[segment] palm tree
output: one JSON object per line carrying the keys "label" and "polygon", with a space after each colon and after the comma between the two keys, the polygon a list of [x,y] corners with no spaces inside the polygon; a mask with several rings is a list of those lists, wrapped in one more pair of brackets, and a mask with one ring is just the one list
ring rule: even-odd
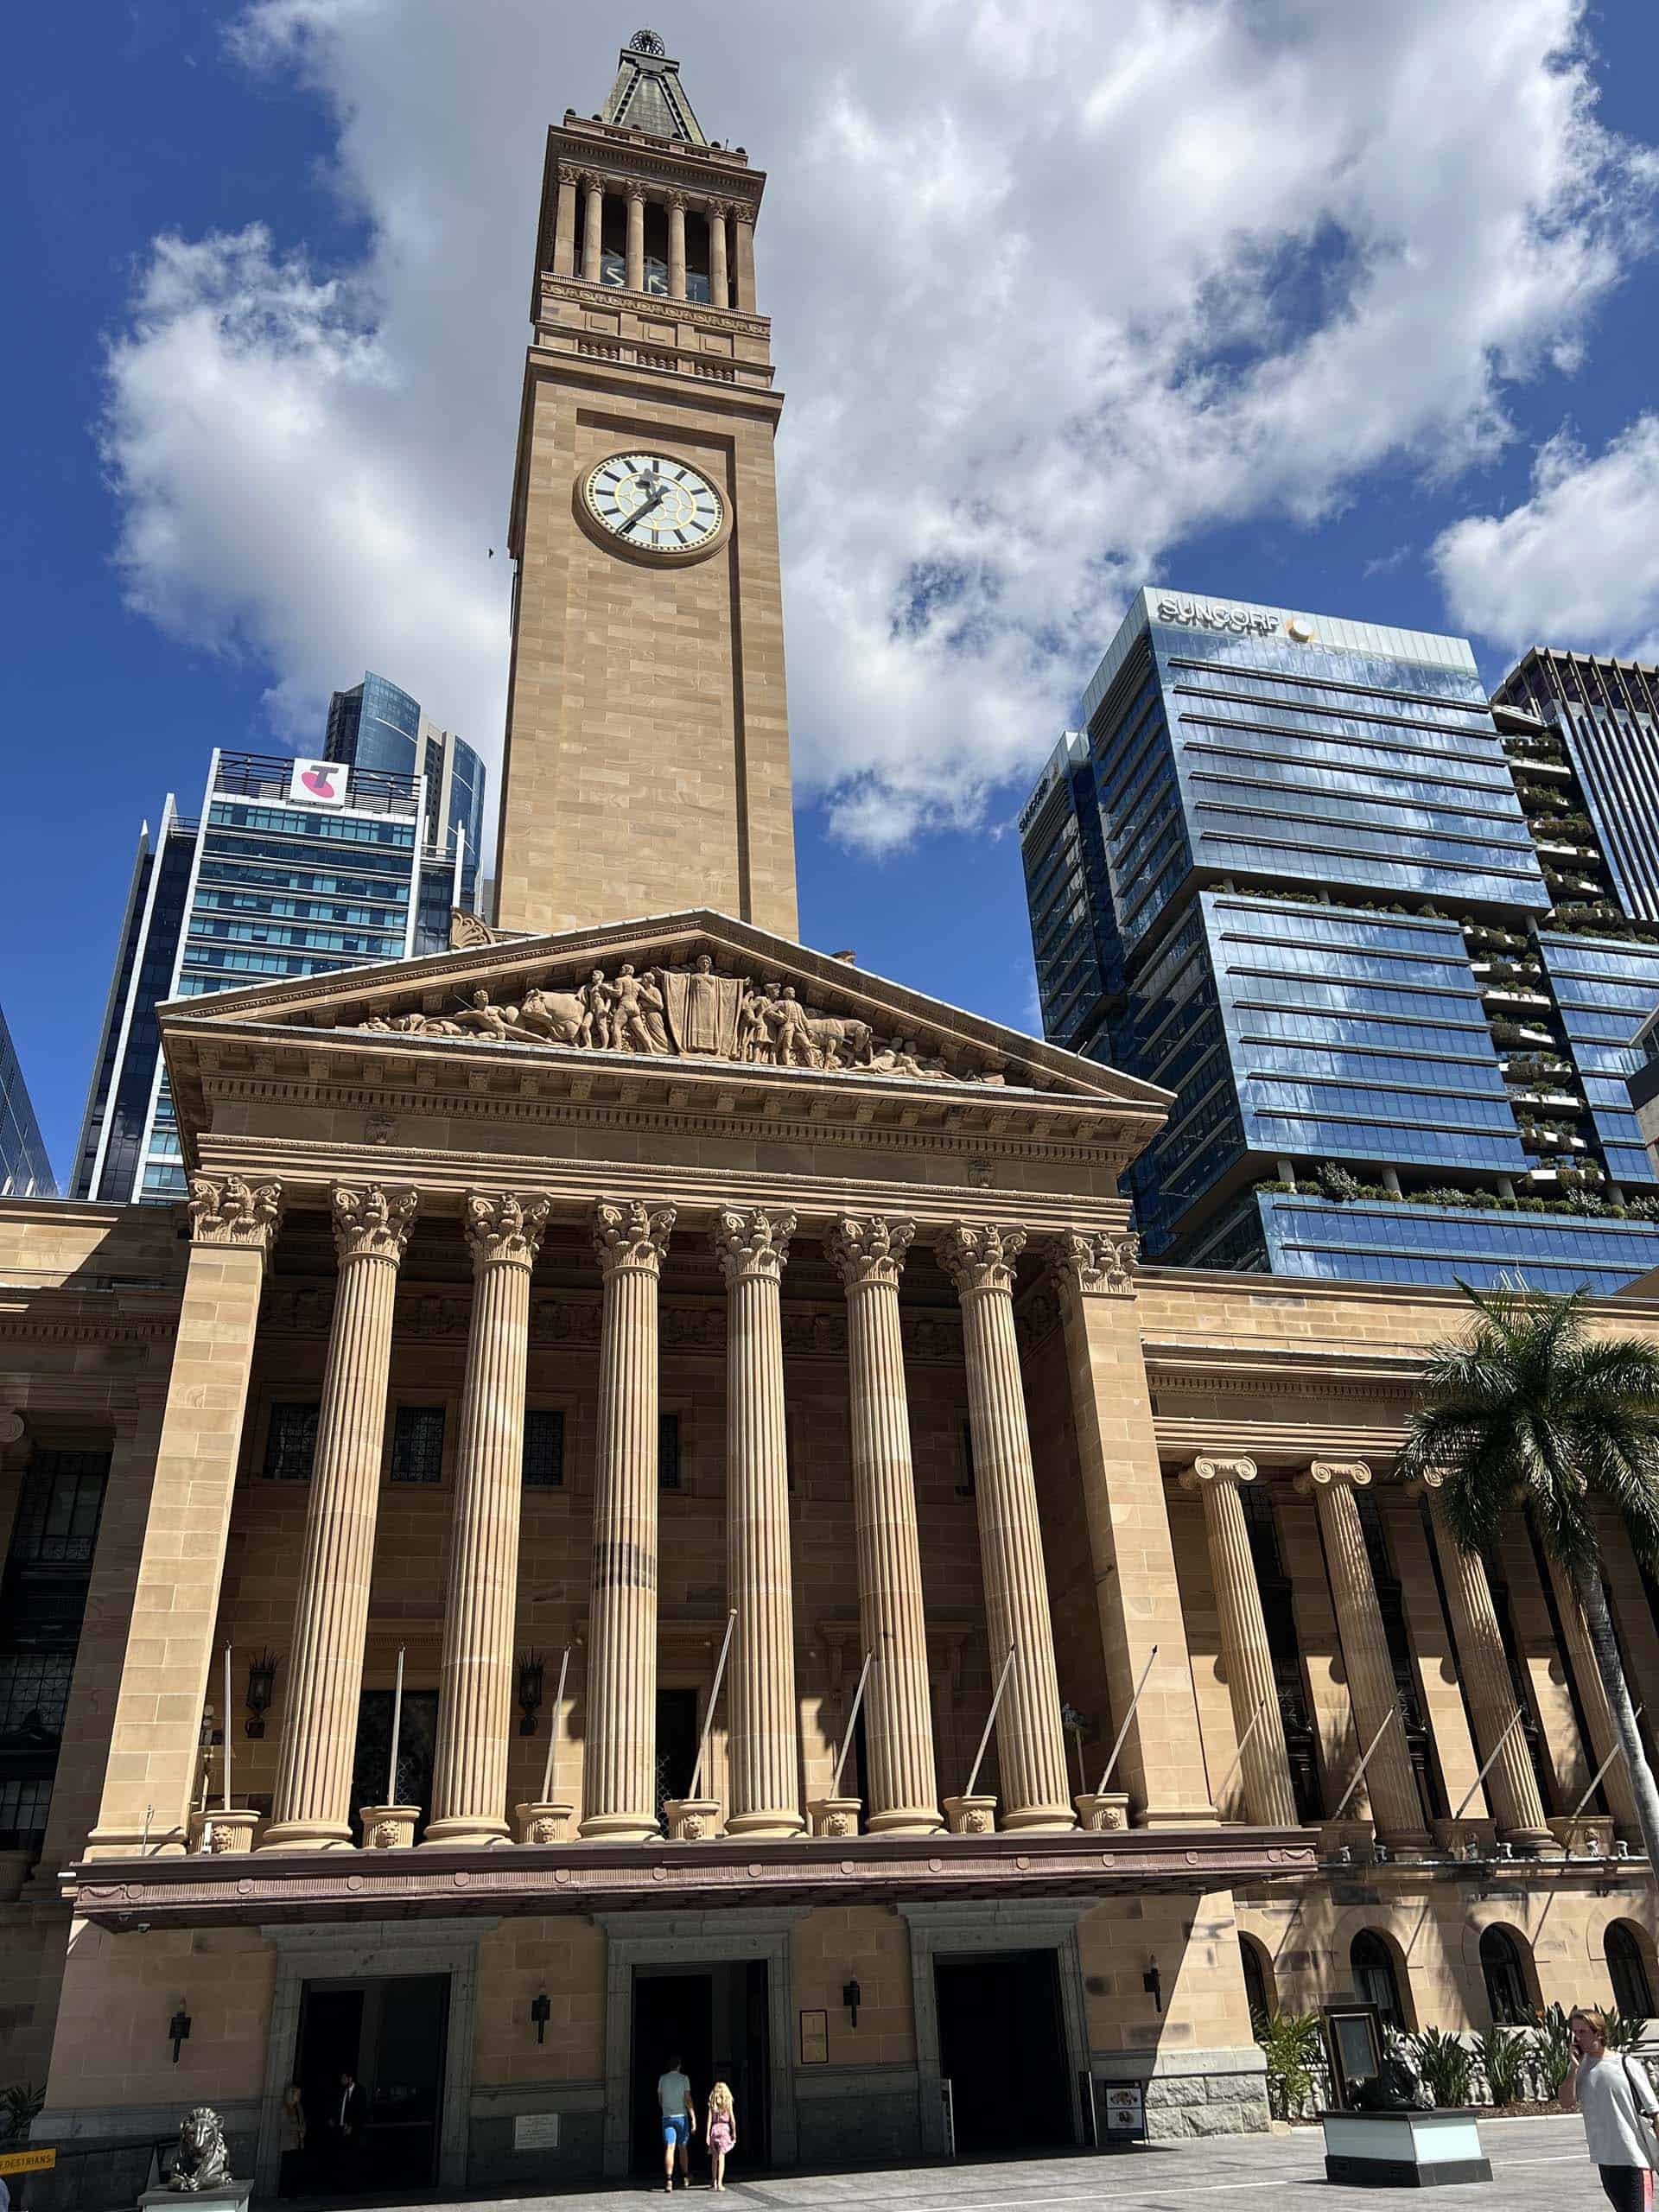
{"label": "palm tree", "polygon": [[1411,1416],[1399,1468],[1408,1476],[1438,1475],[1447,1529],[1465,1552],[1490,1553],[1509,1518],[1530,1511],[1542,1546],[1567,1573],[1578,1594],[1612,1723],[1625,1757],[1649,1864],[1659,1869],[1659,1794],[1641,1741],[1603,1582],[1596,1507],[1616,1515],[1638,1560],[1659,1571],[1659,1344],[1637,1337],[1592,1335],[1587,1324],[1585,1294],[1560,1296],[1523,1291],[1480,1292],[1460,1284],[1476,1314],[1465,1335],[1429,1347],[1424,1381],[1427,1402]]}

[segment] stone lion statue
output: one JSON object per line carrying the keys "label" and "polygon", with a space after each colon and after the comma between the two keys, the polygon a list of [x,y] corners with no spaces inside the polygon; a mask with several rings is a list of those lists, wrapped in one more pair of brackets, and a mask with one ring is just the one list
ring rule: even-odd
{"label": "stone lion statue", "polygon": [[210,2107],[200,2107],[190,2112],[181,2123],[178,2149],[168,2186],[179,2192],[197,2192],[225,2186],[231,2179],[231,2168],[221,2120]]}

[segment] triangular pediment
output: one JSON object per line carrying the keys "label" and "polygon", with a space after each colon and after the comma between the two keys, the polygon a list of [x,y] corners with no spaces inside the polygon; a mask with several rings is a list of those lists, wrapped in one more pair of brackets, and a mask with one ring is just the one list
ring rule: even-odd
{"label": "triangular pediment", "polygon": [[175,1036],[227,1029],[326,1032],[403,1051],[428,1041],[488,1055],[582,1055],[654,1074],[673,1061],[879,1084],[946,1085],[1062,1095],[1146,1116],[1147,1138],[1168,1110],[1168,1093],[729,917],[696,911],[539,938],[512,938],[419,958],[174,1002],[162,1010],[164,1029]]}

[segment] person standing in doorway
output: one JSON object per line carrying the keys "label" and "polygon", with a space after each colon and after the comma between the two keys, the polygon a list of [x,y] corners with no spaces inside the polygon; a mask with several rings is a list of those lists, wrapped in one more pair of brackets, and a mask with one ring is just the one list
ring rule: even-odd
{"label": "person standing in doorway", "polygon": [[1597,2166],[1604,2192],[1615,2212],[1652,2212],[1655,2144],[1648,2121],[1659,2109],[1659,2099],[1643,2067],[1624,2053],[1607,2048],[1605,2016],[1596,2007],[1580,2007],[1568,2015],[1574,2056],[1561,2089],[1560,2101],[1565,2110],[1577,2106],[1582,2115],[1590,2158]]}
{"label": "person standing in doorway", "polygon": [[696,2119],[689,2078],[683,2070],[679,2054],[672,2055],[658,2084],[664,2152],[665,2187],[672,2191],[677,2157],[683,2186],[690,2187],[689,2143],[696,2131]]}
{"label": "person standing in doorway", "polygon": [[343,2069],[340,2075],[338,2090],[330,2116],[331,2159],[338,2186],[343,2186],[356,2167],[364,2094],[351,2069]]}
{"label": "person standing in doorway", "polygon": [[707,2144],[710,2157],[712,2187],[716,2191],[723,2190],[725,2163],[728,2154],[736,2147],[734,2101],[731,2089],[724,2081],[715,2082],[709,2093],[707,2111]]}

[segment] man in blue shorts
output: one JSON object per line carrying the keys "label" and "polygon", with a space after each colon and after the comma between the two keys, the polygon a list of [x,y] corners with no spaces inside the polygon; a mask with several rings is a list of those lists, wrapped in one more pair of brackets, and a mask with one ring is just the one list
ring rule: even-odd
{"label": "man in blue shorts", "polygon": [[690,2187],[688,2150],[690,2136],[696,2132],[696,2120],[689,2077],[683,2072],[680,2056],[675,2053],[658,2081],[658,2092],[662,2120],[666,2189],[672,2192],[677,2152],[683,2187]]}

